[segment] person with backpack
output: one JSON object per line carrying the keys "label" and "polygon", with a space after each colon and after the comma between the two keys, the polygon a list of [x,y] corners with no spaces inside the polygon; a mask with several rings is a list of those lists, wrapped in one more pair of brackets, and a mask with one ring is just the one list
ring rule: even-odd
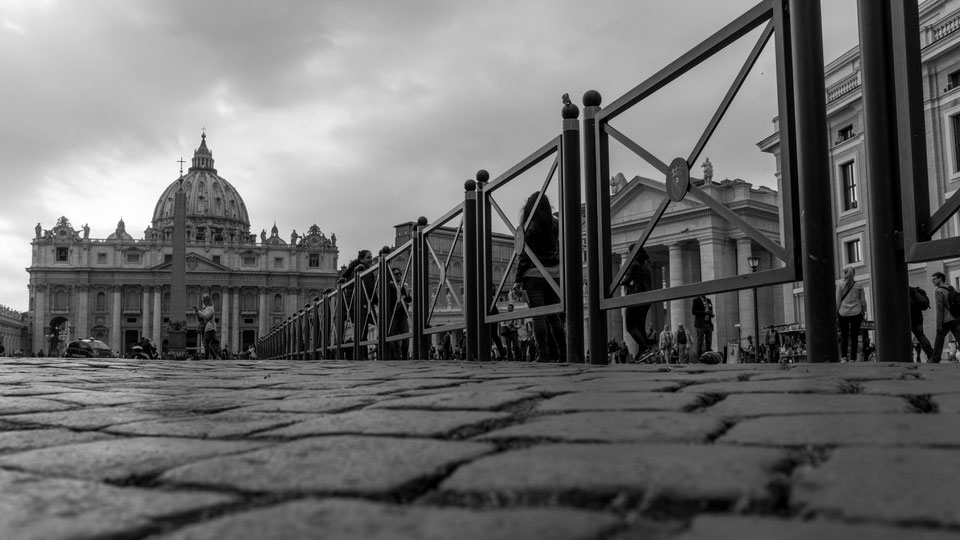
{"label": "person with backpack", "polygon": [[860,328],[867,310],[865,294],[862,284],[856,281],[854,268],[848,267],[844,269],[843,279],[837,290],[838,319],[840,336],[841,354],[841,362],[856,361],[857,357]]}
{"label": "person with backpack", "polygon": [[946,282],[946,276],[940,272],[934,272],[932,280],[935,287],[936,311],[936,324],[937,332],[930,362],[939,363],[941,358],[944,342],[947,334],[951,333],[954,339],[960,338],[960,293]]}
{"label": "person with backpack", "polygon": [[911,331],[915,339],[917,352],[917,363],[921,362],[919,352],[921,349],[927,357],[928,361],[932,361],[933,357],[933,348],[928,340],[925,336],[923,329],[923,320],[922,311],[930,308],[930,301],[925,291],[920,287],[910,287],[910,309]]}

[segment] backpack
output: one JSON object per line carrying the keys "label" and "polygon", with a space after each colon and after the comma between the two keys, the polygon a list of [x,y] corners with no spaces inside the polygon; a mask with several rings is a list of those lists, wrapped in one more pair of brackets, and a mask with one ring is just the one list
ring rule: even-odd
{"label": "backpack", "polygon": [[946,306],[951,315],[955,317],[960,317],[960,292],[949,286],[943,287],[947,292],[946,301]]}
{"label": "backpack", "polygon": [[911,307],[914,307],[920,310],[927,310],[931,304],[925,291],[919,287],[910,287],[910,297]]}

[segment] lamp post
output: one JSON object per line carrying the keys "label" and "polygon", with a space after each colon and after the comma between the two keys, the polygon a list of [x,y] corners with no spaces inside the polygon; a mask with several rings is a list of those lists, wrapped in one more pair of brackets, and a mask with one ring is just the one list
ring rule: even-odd
{"label": "lamp post", "polygon": [[[755,351],[754,362],[758,361],[759,357],[760,345],[759,341],[760,331],[758,305],[757,287],[753,287],[754,320],[755,330],[754,339],[755,337]],[[759,267],[760,262],[760,258],[753,255],[747,258],[747,262],[750,268],[752,273],[755,273]]]}

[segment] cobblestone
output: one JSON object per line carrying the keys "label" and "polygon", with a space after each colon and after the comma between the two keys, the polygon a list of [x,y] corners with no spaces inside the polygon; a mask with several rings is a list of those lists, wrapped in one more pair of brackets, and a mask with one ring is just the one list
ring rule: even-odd
{"label": "cobblestone", "polygon": [[903,538],[933,540],[960,537],[960,371],[957,364],[834,364],[680,366],[425,362],[253,361],[150,362],[4,358],[0,370],[0,539],[161,538],[312,538],[321,533],[330,538],[578,538],[588,540],[770,538]]}

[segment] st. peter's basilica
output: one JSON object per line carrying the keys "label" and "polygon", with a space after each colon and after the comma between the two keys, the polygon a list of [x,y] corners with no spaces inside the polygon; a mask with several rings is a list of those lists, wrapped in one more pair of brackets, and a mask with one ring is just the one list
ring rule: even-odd
{"label": "st. peter's basilica", "polygon": [[[115,231],[105,238],[91,238],[89,226],[74,227],[65,215],[50,230],[37,223],[29,275],[32,350],[55,355],[73,338],[96,337],[122,353],[146,336],[162,347],[169,319],[174,194],[179,184],[177,178],[159,196],[150,225],[138,240],[127,231],[121,217]],[[251,233],[247,207],[236,188],[218,174],[204,134],[182,183],[186,194],[187,264],[187,313],[173,319],[193,320],[192,306],[197,306],[203,293],[210,293],[217,313],[222,346],[233,352],[245,350],[270,328],[327,288],[335,286],[338,266],[338,251],[335,233],[327,237],[315,223],[303,234],[291,233],[289,241],[281,237],[275,224],[268,236],[264,229],[259,234]],[[188,348],[197,347],[195,331],[188,331]]]}

